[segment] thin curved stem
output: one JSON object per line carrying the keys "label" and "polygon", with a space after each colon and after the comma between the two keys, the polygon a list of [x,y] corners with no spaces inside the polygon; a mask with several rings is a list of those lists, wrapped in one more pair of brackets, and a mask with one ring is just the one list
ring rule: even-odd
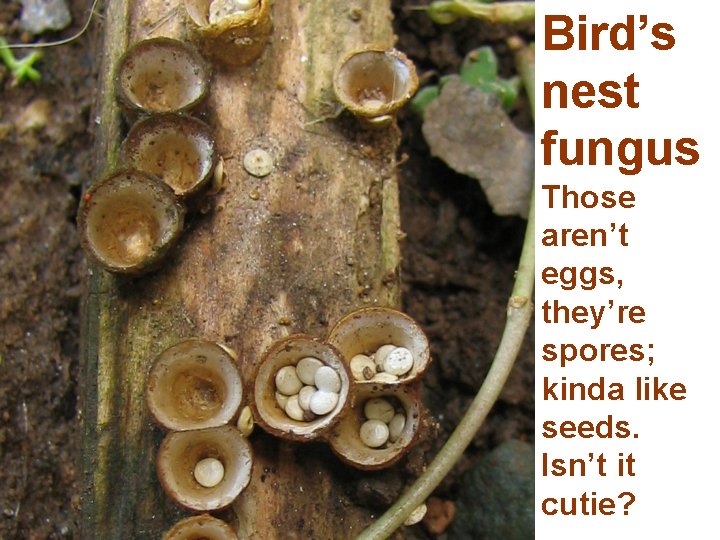
{"label": "thin curved stem", "polygon": [[475,0],[437,0],[427,7],[428,15],[433,21],[439,24],[450,24],[462,17],[470,17],[485,20],[492,23],[520,23],[533,21],[535,14],[535,3],[526,1],[494,2],[486,2]]}
{"label": "thin curved stem", "polygon": [[[533,310],[532,297],[534,282],[534,247],[535,235],[534,212],[534,195],[531,195],[528,221],[514,286],[508,303],[507,320],[495,357],[485,380],[460,423],[427,469],[391,508],[358,536],[358,540],[378,540],[387,538],[404,522],[412,511],[425,501],[457,462],[481,426],[499,395],[515,362],[531,319]],[[519,71],[534,106],[534,49],[525,46],[520,41],[515,49]]]}

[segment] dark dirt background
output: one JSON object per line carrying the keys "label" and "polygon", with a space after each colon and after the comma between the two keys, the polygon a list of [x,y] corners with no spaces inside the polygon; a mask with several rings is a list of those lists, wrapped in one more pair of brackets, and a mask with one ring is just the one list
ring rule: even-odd
{"label": "dark dirt background", "polygon": [[[0,468],[0,539],[77,538],[75,518],[81,495],[79,468],[78,351],[79,303],[84,265],[73,223],[81,187],[92,169],[92,104],[95,82],[94,58],[103,24],[96,20],[87,34],[71,44],[46,50],[39,66],[43,81],[13,87],[9,72],[0,64]],[[521,219],[494,217],[477,182],[452,172],[441,161],[431,158],[420,133],[420,121],[408,111],[399,118],[404,137],[400,175],[402,223],[407,236],[404,246],[404,307],[425,329],[430,337],[434,362],[426,378],[425,403],[438,421],[437,447],[448,437],[481,383],[498,344],[525,225]],[[512,71],[512,61],[503,40],[514,32],[531,38],[532,28],[495,27],[475,21],[462,21],[446,27],[435,26],[422,12],[405,9],[427,1],[397,0],[393,3],[399,47],[415,61],[423,80],[456,71],[467,51],[489,43],[497,50],[505,76]],[[500,400],[456,470],[435,492],[439,498],[451,501],[457,496],[456,479],[481,455],[509,438],[532,441],[534,412],[532,339],[528,339]],[[1,0],[0,5],[0,34],[12,42],[30,39],[19,30],[20,2]],[[73,25],[61,34],[70,35],[82,26],[90,2],[72,0]],[[521,128],[531,129],[527,108],[521,100],[514,118]],[[413,537],[432,538],[425,530],[414,527]],[[401,472],[389,472],[388,483],[398,486],[391,478]],[[58,36],[47,34],[41,37],[46,42]]]}

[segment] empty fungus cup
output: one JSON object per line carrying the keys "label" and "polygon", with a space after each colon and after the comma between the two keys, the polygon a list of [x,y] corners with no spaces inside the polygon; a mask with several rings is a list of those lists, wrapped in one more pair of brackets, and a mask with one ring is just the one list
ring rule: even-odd
{"label": "empty fungus cup", "polygon": [[[307,441],[320,438],[332,428],[346,409],[350,388],[350,377],[339,352],[332,346],[318,339],[303,335],[293,335],[275,342],[262,357],[255,377],[253,406],[255,420],[265,431],[282,438],[300,441]],[[307,388],[310,392],[304,407],[300,406],[302,390]],[[314,364],[314,370],[308,379],[302,368],[307,364]],[[331,376],[329,383],[321,379],[320,373]],[[298,415],[287,405],[294,400]]]}
{"label": "empty fungus cup", "polygon": [[143,172],[131,170],[117,172],[94,184],[83,196],[78,210],[78,224],[82,245],[89,257],[108,271],[136,275],[154,269],[177,241],[183,228],[184,210],[171,188],[155,177]]}
{"label": "empty fungus cup", "polygon": [[195,49],[183,42],[169,38],[162,37],[139,41],[127,50],[120,60],[115,72],[115,87],[118,100],[121,105],[132,117],[140,113],[184,112],[194,109],[206,96],[209,84],[210,73],[207,64]]}
{"label": "empty fungus cup", "polygon": [[156,422],[165,429],[180,431],[220,426],[226,424],[235,418],[241,404],[243,392],[241,376],[235,359],[226,348],[213,342],[199,339],[191,339],[181,342],[165,350],[155,359],[148,378],[146,390],[146,398],[150,412]]}
{"label": "empty fungus cup", "polygon": [[391,118],[390,115],[404,105],[414,94],[417,89],[418,80],[414,64],[402,53],[394,49],[387,49],[370,45],[350,52],[343,57],[336,68],[333,81],[335,94],[339,102],[354,115],[374,126],[386,125]]}
{"label": "empty fungus cup", "polygon": [[270,0],[184,0],[187,23],[191,38],[197,45],[203,54],[214,62],[227,66],[239,66],[249,64],[260,56],[268,43],[272,28]]}
{"label": "empty fungus cup", "polygon": [[354,382],[361,384],[381,384],[394,385],[414,381],[421,377],[429,363],[430,359],[428,339],[417,323],[408,315],[390,308],[363,308],[351,313],[340,320],[331,331],[327,341],[338,348],[355,373],[354,364],[358,356],[367,357],[375,366],[375,371],[367,377],[354,376]]}
{"label": "empty fungus cup", "polygon": [[[391,466],[404,456],[416,441],[419,433],[422,411],[417,386],[388,388],[377,385],[359,387],[351,409],[334,428],[329,440],[332,450],[345,462],[357,468],[365,470],[376,470]],[[378,398],[392,403],[396,413],[405,416],[402,427],[398,428],[393,437],[375,447],[371,447],[363,440],[365,436],[363,426],[369,420],[364,411],[367,401]],[[388,420],[385,424],[389,424],[393,420]]]}
{"label": "empty fungus cup", "polygon": [[175,524],[170,530],[165,533],[162,540],[237,540],[237,536],[230,526],[221,520],[213,517],[207,514],[201,514],[184,519]]}
{"label": "empty fungus cup", "polygon": [[207,186],[213,174],[215,161],[215,142],[210,127],[202,121],[188,116],[176,114],[162,114],[148,116],[134,124],[122,145],[123,160],[131,167],[153,174],[170,186],[179,197],[187,197],[195,194]]}
{"label": "empty fungus cup", "polygon": [[[248,442],[235,427],[228,426],[169,433],[159,448],[156,463],[158,477],[166,493],[181,506],[196,511],[212,511],[224,508],[231,504],[248,484],[251,478],[252,460],[251,448]],[[210,486],[204,479],[199,478],[200,463],[209,461],[219,463],[220,472]]]}

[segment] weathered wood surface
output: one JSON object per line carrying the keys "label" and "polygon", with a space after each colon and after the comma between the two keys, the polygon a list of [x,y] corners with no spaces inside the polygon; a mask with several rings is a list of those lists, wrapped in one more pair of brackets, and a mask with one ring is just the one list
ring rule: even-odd
{"label": "weathered wood surface", "polygon": [[[84,488],[81,520],[82,538],[157,538],[178,519],[187,515],[166,497],[155,476],[154,455],[164,434],[150,422],[144,402],[144,382],[153,357],[182,338],[194,336],[223,341],[241,354],[240,365],[246,379],[262,353],[275,339],[299,331],[323,337],[331,324],[352,309],[366,305],[397,305],[399,298],[398,200],[395,172],[398,129],[370,132],[361,130],[353,118],[330,118],[335,108],[331,82],[335,61],[346,51],[364,43],[393,44],[389,0],[360,0],[350,3],[331,0],[276,0],[272,9],[274,29],[268,49],[252,66],[230,71],[216,71],[205,119],[214,127],[228,179],[224,189],[212,197],[209,212],[191,216],[179,246],[158,272],[135,280],[114,277],[96,268],[89,268],[83,327],[83,456]],[[241,538],[351,538],[371,520],[369,512],[350,503],[341,479],[344,467],[325,445],[281,442],[257,431],[251,438],[256,458],[252,481],[225,518],[233,520]],[[98,176],[113,167],[123,129],[111,90],[111,70],[127,44],[151,36],[183,37],[183,20],[170,2],[154,0],[114,0],[107,4],[104,22],[105,39],[97,113]],[[272,152],[276,169],[266,178],[252,178],[242,167],[242,155],[257,146]]]}

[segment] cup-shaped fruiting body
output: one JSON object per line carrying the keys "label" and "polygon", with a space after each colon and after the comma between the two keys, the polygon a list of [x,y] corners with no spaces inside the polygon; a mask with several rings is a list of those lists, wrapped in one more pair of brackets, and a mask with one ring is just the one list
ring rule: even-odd
{"label": "cup-shaped fruiting body", "polygon": [[146,390],[146,398],[150,412],[157,423],[165,429],[179,431],[220,426],[226,424],[235,418],[242,400],[243,390],[241,376],[235,359],[226,348],[213,342],[200,339],[189,339],[172,346],[161,353],[155,360],[148,378]]}
{"label": "cup-shaped fruiting body", "polygon": [[292,440],[306,441],[324,436],[340,418],[348,402],[350,383],[350,377],[339,352],[332,346],[320,340],[304,335],[293,335],[276,342],[262,357],[255,379],[253,404],[256,422],[269,433]]}
{"label": "cup-shaped fruiting body", "polygon": [[191,38],[197,45],[204,55],[213,61],[226,66],[238,66],[250,64],[261,55],[267,44],[272,30],[271,13],[271,0],[184,0]]}
{"label": "cup-shaped fruiting body", "polygon": [[378,385],[363,385],[357,388],[357,394],[353,402],[353,406],[334,429],[329,441],[333,450],[342,460],[355,467],[367,470],[372,470],[386,468],[401,459],[416,440],[419,432],[422,412],[417,386],[388,388]]}
{"label": "cup-shaped fruiting body", "polygon": [[170,187],[152,175],[134,170],[123,170],[115,173],[94,184],[83,196],[78,210],[78,224],[82,245],[89,257],[108,271],[133,275],[138,275],[156,268],[164,257],[179,238],[183,227],[185,211]]}
{"label": "cup-shaped fruiting body", "polygon": [[430,360],[428,339],[417,323],[408,315],[389,308],[363,308],[346,316],[337,323],[330,333],[328,341],[339,349],[349,364],[352,376],[356,383],[365,383],[394,385],[417,380],[424,372]]}
{"label": "cup-shaped fruiting body", "polygon": [[122,156],[125,163],[133,168],[153,174],[169,185],[179,197],[187,197],[195,194],[207,186],[212,177],[215,163],[215,144],[211,129],[207,124],[189,116],[177,114],[160,114],[146,117],[133,125],[122,145]]}
{"label": "cup-shaped fruiting body", "polygon": [[237,540],[237,536],[230,526],[221,520],[213,517],[207,514],[201,514],[184,519],[175,524],[170,530],[165,533],[162,540]]}
{"label": "cup-shaped fruiting body", "polygon": [[195,49],[183,42],[169,38],[162,37],[139,41],[127,50],[120,60],[115,73],[115,91],[119,102],[133,120],[139,113],[185,112],[195,109],[207,95],[210,76],[209,66]]}
{"label": "cup-shaped fruiting body", "polygon": [[414,94],[418,86],[418,80],[414,64],[402,53],[396,50],[373,46],[366,46],[346,54],[339,63],[335,71],[333,83],[337,99],[346,109],[372,127],[381,127],[391,122],[391,115],[406,103]]}
{"label": "cup-shaped fruiting body", "polygon": [[207,429],[172,432],[167,435],[158,451],[156,465],[158,477],[166,493],[181,506],[197,511],[211,511],[224,508],[231,504],[240,493],[248,484],[251,476],[252,462],[251,450],[249,444],[236,428],[229,425]]}

